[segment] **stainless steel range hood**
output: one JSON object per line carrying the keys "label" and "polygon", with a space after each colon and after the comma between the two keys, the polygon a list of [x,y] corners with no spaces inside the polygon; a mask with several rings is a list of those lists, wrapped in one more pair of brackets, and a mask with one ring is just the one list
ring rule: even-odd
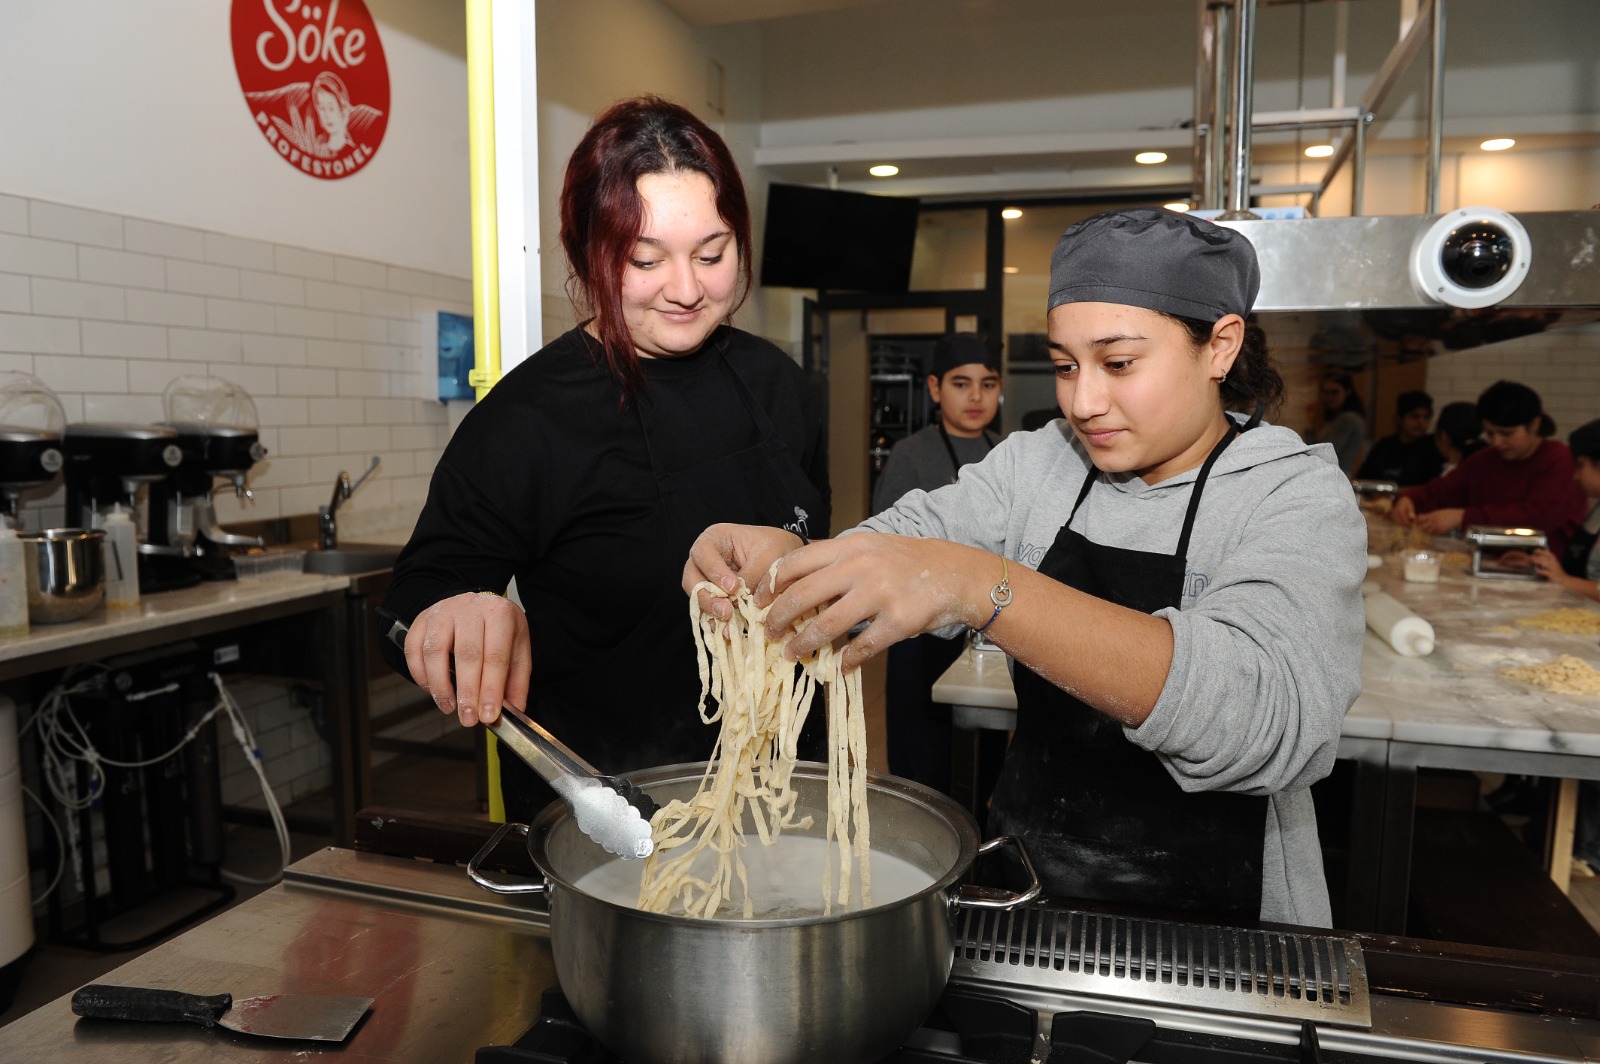
{"label": "stainless steel range hood", "polygon": [[1600,319],[1600,210],[1509,214],[1489,208],[1462,208],[1442,215],[1222,221],[1248,236],[1258,251],[1263,279],[1255,313],[1278,349],[1287,316],[1298,322],[1298,347],[1331,361],[1356,362],[1377,354],[1422,355],[1472,347]]}

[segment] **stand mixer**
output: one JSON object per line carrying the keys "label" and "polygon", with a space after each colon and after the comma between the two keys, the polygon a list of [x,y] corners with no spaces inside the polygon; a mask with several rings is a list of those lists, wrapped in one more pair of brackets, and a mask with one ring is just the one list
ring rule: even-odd
{"label": "stand mixer", "polygon": [[[174,430],[162,426],[106,422],[86,422],[67,425],[62,436],[67,523],[86,529],[103,528],[105,515],[118,506],[133,513],[138,528],[147,528],[144,487],[165,481],[183,463],[183,455]],[[193,547],[151,543],[147,536],[139,542],[139,583],[142,590],[155,591],[186,584],[165,582],[149,568],[151,557],[168,557],[181,561],[193,554]],[[189,585],[198,582],[198,577],[188,580]]]}
{"label": "stand mixer", "polygon": [[258,416],[252,399],[242,388],[219,377],[184,376],[174,379],[164,392],[165,421],[161,425],[174,431],[183,454],[183,464],[166,480],[150,485],[149,543],[190,548],[188,567],[202,579],[231,579],[235,576],[228,549],[264,546],[263,538],[230,533],[220,527],[216,516],[213,494],[218,479],[229,481],[241,502],[254,499],[246,484],[247,473],[267,452],[259,440]]}
{"label": "stand mixer", "polygon": [[22,496],[29,491],[50,485],[62,469],[65,460],[61,449],[65,418],[61,403],[51,389],[33,376],[19,372],[0,373],[0,519],[13,528],[21,529],[20,507]]}

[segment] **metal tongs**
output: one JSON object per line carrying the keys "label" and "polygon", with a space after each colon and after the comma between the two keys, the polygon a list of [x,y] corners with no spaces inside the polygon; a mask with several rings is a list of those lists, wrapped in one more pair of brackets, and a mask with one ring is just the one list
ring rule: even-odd
{"label": "metal tongs", "polygon": [[[554,789],[569,809],[580,831],[606,850],[624,859],[646,858],[654,852],[650,819],[660,807],[648,794],[626,779],[602,774],[538,724],[510,705],[502,705],[499,718],[486,726]],[[385,610],[378,610],[383,620],[390,624],[385,636],[403,650],[409,626]]]}

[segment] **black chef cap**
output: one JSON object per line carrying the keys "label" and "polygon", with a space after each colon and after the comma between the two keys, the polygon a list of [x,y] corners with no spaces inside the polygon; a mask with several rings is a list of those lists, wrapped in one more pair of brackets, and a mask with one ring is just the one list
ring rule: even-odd
{"label": "black chef cap", "polygon": [[1584,424],[1569,434],[1569,445],[1574,455],[1596,460],[1600,460],[1600,420],[1595,420]]}
{"label": "black chef cap", "polygon": [[986,335],[977,333],[952,333],[940,337],[934,348],[931,373],[942,380],[949,371],[968,364],[981,364],[999,373],[1000,363],[998,345],[992,343]]}
{"label": "black chef cap", "polygon": [[1177,212],[1156,208],[1139,207],[1111,210],[1076,223],[1065,231],[1052,252],[1048,309],[1072,302],[1107,302],[1141,307],[1175,316],[1213,322],[1229,314],[1248,315],[1261,285],[1256,252],[1249,240],[1237,231]]}

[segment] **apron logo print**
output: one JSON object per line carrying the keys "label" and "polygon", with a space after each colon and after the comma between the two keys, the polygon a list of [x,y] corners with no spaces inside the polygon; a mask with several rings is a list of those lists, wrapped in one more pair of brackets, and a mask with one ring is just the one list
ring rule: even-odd
{"label": "apron logo print", "polygon": [[795,533],[808,542],[811,538],[808,529],[808,512],[796,505],[793,509],[796,518],[794,522],[786,523],[781,526],[786,530]]}

